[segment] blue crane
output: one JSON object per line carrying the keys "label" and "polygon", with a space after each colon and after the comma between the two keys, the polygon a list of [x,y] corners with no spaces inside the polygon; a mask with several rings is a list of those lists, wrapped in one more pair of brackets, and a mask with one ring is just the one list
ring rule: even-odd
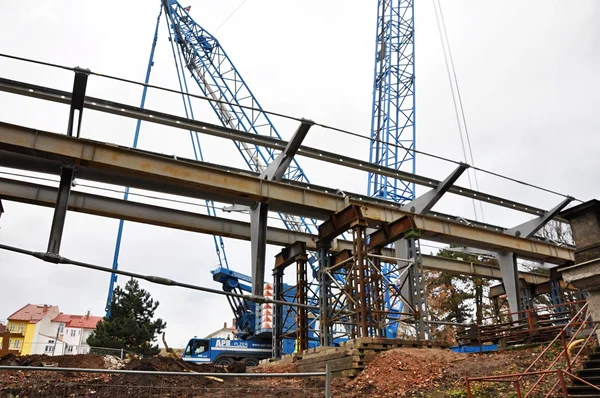
{"label": "blue crane", "polygon": [[[415,148],[416,139],[415,132],[414,13],[413,0],[378,0],[372,109],[371,134],[369,161],[382,166],[415,173],[415,154],[410,150]],[[369,172],[368,179],[368,196],[401,203],[415,199],[415,184]],[[386,308],[401,313],[405,305],[400,301],[391,302],[387,288],[389,284],[400,284],[400,272],[390,264],[382,263],[383,273],[389,276],[384,282]],[[397,337],[398,322],[391,322],[386,329],[386,336]]]}
{"label": "blue crane", "polygon": [[[369,161],[382,166],[415,173],[415,159],[414,152],[416,139],[415,130],[414,17],[413,0],[378,0],[377,28],[374,72],[370,151]],[[378,198],[402,203],[415,198],[415,184],[372,173],[368,174],[368,195]]]}
{"label": "blue crane", "polygon": [[[412,0],[378,0],[377,48],[376,54],[370,151],[370,162],[414,172],[414,153],[387,144],[395,144],[414,149],[414,98],[413,13]],[[148,65],[145,83],[149,82],[162,13],[169,27],[169,37],[181,92],[189,93],[187,73],[205,96],[214,99],[210,103],[213,110],[223,125],[252,134],[281,138],[278,132],[216,38],[194,21],[190,14],[190,7],[183,7],[175,0],[162,0]],[[414,198],[414,185],[374,174],[369,174],[368,193],[375,197],[401,202]],[[275,150],[233,141],[251,171],[262,172],[278,154]],[[317,233],[317,221],[283,214],[279,215],[287,229],[303,232]],[[305,182],[309,181],[298,162],[294,159],[283,178]],[[223,239],[214,236],[215,247],[221,270],[229,269]],[[203,161],[200,138],[197,132],[189,131],[195,158]],[[117,269],[119,252],[123,231],[123,220],[119,226],[112,269]],[[182,99],[186,117],[194,119],[190,97],[182,94]],[[250,309],[248,303],[230,303],[236,316]],[[116,279],[114,274],[110,282],[107,303],[108,311]],[[209,214],[216,215],[215,204],[207,200],[206,205]],[[137,146],[141,122],[137,122],[133,146]],[[141,108],[145,103],[147,88],[143,90]],[[230,288],[245,290],[243,284]],[[127,200],[129,193],[128,188],[124,196]]]}
{"label": "blue crane", "polygon": [[[176,67],[181,92],[189,93],[186,72],[190,74],[192,79],[199,88],[204,96],[216,100],[210,102],[211,106],[221,123],[225,126],[252,134],[262,135],[281,139],[280,135],[271,121],[215,37],[193,20],[189,12],[191,7],[183,7],[175,0],[162,0],[156,24],[145,81],[148,85],[154,61],[154,54],[158,38],[159,26],[163,13],[169,28],[169,38]],[[243,157],[250,170],[260,172],[278,155],[278,151],[271,149],[234,141],[235,145]],[[279,213],[280,217],[286,227],[291,230],[308,233],[317,233],[317,224],[315,220]],[[283,178],[309,183],[308,179],[298,163],[294,158]],[[228,268],[224,244],[221,237],[213,237],[220,267]],[[199,134],[190,130],[190,136],[195,158],[199,160],[203,160]],[[121,219],[119,225],[112,268],[117,269],[124,224]],[[194,119],[190,96],[181,94],[186,117]],[[106,309],[108,316],[117,275],[111,274]],[[138,120],[134,137],[133,148],[137,147],[141,121]],[[207,201],[206,206],[210,215],[216,215],[216,210],[212,201]],[[140,107],[144,107],[148,87],[144,87]],[[129,191],[127,187],[124,199],[128,199]]]}

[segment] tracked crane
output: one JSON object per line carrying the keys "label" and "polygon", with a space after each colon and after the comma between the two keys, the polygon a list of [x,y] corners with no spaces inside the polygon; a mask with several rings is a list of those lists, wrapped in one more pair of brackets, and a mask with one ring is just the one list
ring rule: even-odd
{"label": "tracked crane", "polygon": [[[169,28],[169,38],[176,67],[181,92],[189,92],[186,74],[190,75],[195,85],[200,89],[203,95],[214,100],[210,104],[217,117],[224,126],[252,134],[281,138],[279,133],[217,39],[195,21],[190,14],[190,7],[184,7],[175,0],[161,0],[161,5],[156,25],[145,82],[149,82],[151,71],[154,64],[154,51],[156,47],[161,19],[163,15]],[[233,141],[250,170],[261,173],[278,154],[275,150]],[[317,221],[280,213],[281,220],[288,229],[308,233],[317,233]],[[287,179],[309,183],[308,179],[298,163],[294,158],[283,176]],[[213,237],[219,262],[219,269],[229,269],[224,243],[221,237]],[[195,158],[199,161],[203,159],[199,133],[189,131]],[[112,268],[117,269],[124,223],[120,221]],[[186,117],[194,119],[193,109],[189,96],[181,95]],[[113,274],[110,281],[106,307],[108,311],[117,277]],[[213,201],[207,201],[206,206],[210,215],[217,215]],[[137,122],[133,147],[137,147],[141,121]],[[235,313],[248,312],[237,307],[248,305],[230,302]],[[141,106],[144,107],[147,91],[147,86],[143,92]],[[129,194],[128,189],[125,195],[126,200]]]}
{"label": "tracked crane", "polygon": [[[145,81],[149,83],[160,24],[163,16],[168,26],[169,39],[176,68],[180,92],[189,93],[187,74],[192,78],[190,85],[196,85],[203,95],[213,100],[209,103],[222,125],[251,134],[281,138],[279,133],[217,39],[194,20],[190,14],[191,7],[184,7],[176,0],[161,0]],[[410,151],[402,151],[390,144],[401,143],[414,148],[414,59],[412,55],[412,0],[378,0],[377,48],[376,55],[370,153],[370,160],[374,163],[403,170],[411,165],[414,172],[414,158]],[[414,186],[373,174],[369,174],[368,192],[373,196],[402,202],[414,197]],[[248,290],[244,282],[250,282],[229,269],[224,243],[221,237],[213,237],[220,267],[212,271],[215,280],[223,284],[223,288],[240,293]],[[275,150],[233,141],[249,169],[261,174],[279,153]],[[255,306],[242,300],[230,301],[230,305],[246,335],[252,335],[252,316],[246,315],[254,311]],[[278,215],[289,230],[311,233],[317,233],[317,224],[315,220],[282,214]],[[308,183],[308,179],[298,162],[293,159],[283,178]],[[190,137],[195,158],[202,161],[203,157],[199,134],[190,130]],[[117,269],[124,222],[120,221],[112,269]],[[190,96],[181,95],[186,117],[193,119],[194,115]],[[107,312],[117,278],[114,273],[111,278],[107,300]],[[215,204],[211,201],[205,201],[208,215],[216,215]],[[141,121],[137,122],[133,145],[137,147]],[[147,91],[145,86],[140,107],[144,107]],[[398,304],[390,303],[389,307],[399,310]],[[405,53],[410,50],[410,55],[407,59]],[[125,200],[130,192],[127,188]],[[313,275],[317,271],[313,265]]]}

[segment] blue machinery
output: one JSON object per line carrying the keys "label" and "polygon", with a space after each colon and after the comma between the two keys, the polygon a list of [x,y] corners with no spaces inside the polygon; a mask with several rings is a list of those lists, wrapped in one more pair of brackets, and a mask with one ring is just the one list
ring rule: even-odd
{"label": "blue machinery", "polygon": [[[379,165],[415,173],[415,153],[400,147],[414,149],[415,144],[413,0],[378,0],[377,30],[370,151],[370,161]],[[181,92],[189,93],[187,72],[204,96],[214,100],[210,104],[223,126],[258,135],[281,138],[278,132],[216,38],[196,23],[190,15],[190,7],[183,7],[175,0],[162,0],[155,28],[145,82],[149,83],[162,15],[169,27],[169,38]],[[376,174],[368,173],[368,192],[370,196],[402,203],[414,199],[414,184]],[[223,238],[214,236],[214,243],[220,267],[212,273],[215,280],[222,283],[225,290],[252,292],[252,278],[229,270]],[[275,159],[279,153],[271,149],[234,141],[249,169],[263,174]],[[238,329],[247,337],[251,335],[256,321],[254,304],[240,300],[228,299],[238,322]],[[281,220],[288,229],[302,232],[317,233],[317,221],[279,213]],[[292,159],[282,178],[309,183],[308,179],[296,160]],[[195,159],[203,160],[200,137],[197,132],[189,131]],[[117,270],[124,223],[121,219],[119,224],[112,268]],[[195,119],[189,95],[181,95],[186,118]],[[384,273],[389,276],[383,283],[394,283],[392,276],[399,277],[399,271],[384,263]],[[109,287],[106,308],[108,315],[117,276],[112,273]],[[403,303],[389,302],[389,293],[386,293],[387,308],[397,312],[402,312]],[[398,322],[391,322],[386,328],[387,337],[396,337]],[[216,210],[213,201],[206,201],[207,214],[215,216]],[[141,123],[138,119],[132,147],[137,147]],[[145,105],[147,87],[143,88],[141,107]],[[313,256],[309,261],[316,276],[315,260]],[[128,199],[129,187],[123,199]],[[318,286],[311,293],[317,294]]]}

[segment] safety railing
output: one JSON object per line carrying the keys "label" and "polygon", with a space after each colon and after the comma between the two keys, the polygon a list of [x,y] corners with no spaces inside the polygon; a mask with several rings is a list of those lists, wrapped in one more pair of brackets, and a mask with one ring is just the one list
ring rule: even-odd
{"label": "safety railing", "polygon": [[[550,343],[540,353],[525,371],[520,373],[480,377],[466,377],[467,398],[472,398],[472,383],[479,382],[513,383],[517,398],[526,398],[531,396],[537,389],[541,388],[548,375],[556,374],[556,381],[548,387],[548,391],[544,396],[549,397],[556,392],[559,387],[563,397],[568,397],[567,386],[565,375],[574,383],[578,381],[583,384],[596,389],[600,392],[600,388],[572,374],[572,365],[577,362],[582,353],[596,335],[598,324],[592,321],[590,313],[586,314],[587,306],[586,302],[568,323],[564,326]],[[559,341],[563,348],[545,370],[535,371],[536,366]],[[579,349],[574,356],[570,355],[569,350],[573,345],[585,326],[588,326],[586,338],[579,345]],[[532,376],[539,376],[530,386],[525,384],[526,379]],[[559,368],[560,359],[564,360],[563,368]]]}
{"label": "safety railing", "polygon": [[314,398],[321,397],[331,398],[331,372],[328,365],[325,372],[297,373],[210,373],[93,369],[46,367],[0,366],[0,396],[26,396],[30,398],[59,396],[64,397],[183,397],[202,396],[221,397],[244,396],[277,397],[286,396]]}
{"label": "safety railing", "polygon": [[585,304],[585,300],[569,302],[556,305],[540,307],[512,313],[507,313],[485,318],[481,323],[468,326],[457,332],[457,340],[459,345],[483,345],[487,343],[506,345],[528,342],[543,342],[552,339],[557,331],[558,331],[573,318],[580,308]]}

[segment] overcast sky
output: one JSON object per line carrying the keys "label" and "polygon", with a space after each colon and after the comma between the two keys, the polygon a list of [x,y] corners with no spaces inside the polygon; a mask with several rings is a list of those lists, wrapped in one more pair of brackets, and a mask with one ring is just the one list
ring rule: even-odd
{"label": "overcast sky", "polygon": [[[598,155],[600,71],[600,2],[590,0],[573,3],[555,0],[503,1],[442,1],[476,164],[480,167],[566,193],[585,200],[600,196],[596,183],[600,161]],[[250,0],[215,34],[264,108],[313,120],[368,135],[371,109],[376,0],[296,1]],[[115,6],[102,2],[65,0],[59,3],[35,0],[26,3],[0,0],[0,52],[92,70],[135,80],[143,81],[160,1],[124,1]],[[46,262],[0,251],[0,320],[28,303],[58,305],[64,313],[103,315],[109,275]],[[417,148],[458,160],[463,158],[432,2],[419,0],[416,5]],[[123,269],[216,288],[209,271],[218,264],[210,236],[126,222],[120,260]],[[205,336],[233,318],[225,298],[141,282],[161,304],[156,314],[167,322],[167,341],[174,347],[183,347],[191,335]],[[66,257],[107,266],[112,263],[118,221],[69,212],[61,252]],[[0,242],[34,250],[45,250],[53,210],[3,201],[5,212],[0,221]],[[65,133],[69,107],[0,93],[0,120],[59,133]],[[131,146],[136,121],[85,110],[82,132],[84,137]],[[367,174],[299,157],[310,182],[365,194]],[[0,58],[0,76],[65,90],[72,89],[72,73]],[[144,149],[192,158],[193,154],[187,132],[144,123],[139,146]],[[559,202],[561,198],[479,173],[480,189],[548,209]],[[368,160],[368,141],[313,127],[304,144]],[[195,20],[213,33],[239,4],[240,0],[203,1],[189,0]],[[177,80],[164,20],[161,27],[151,83],[177,89]],[[91,76],[87,94],[139,106],[141,88]],[[242,159],[231,142],[209,137],[201,138],[206,161],[243,167]],[[249,274],[249,243],[226,239],[225,243],[231,268]],[[183,115],[180,96],[150,91],[147,108]],[[484,205],[485,221],[509,227],[527,220],[528,216]],[[450,164],[418,156],[417,173],[442,179],[455,168]],[[434,210],[474,218],[470,201],[449,195]],[[196,118],[212,122],[219,122],[207,103],[194,102]],[[141,198],[132,199],[204,213],[203,207]],[[296,123],[274,119],[283,138],[290,138]],[[267,268],[280,248],[268,247]],[[113,193],[79,187],[78,190],[120,197]],[[469,185],[463,176],[458,184]]]}

